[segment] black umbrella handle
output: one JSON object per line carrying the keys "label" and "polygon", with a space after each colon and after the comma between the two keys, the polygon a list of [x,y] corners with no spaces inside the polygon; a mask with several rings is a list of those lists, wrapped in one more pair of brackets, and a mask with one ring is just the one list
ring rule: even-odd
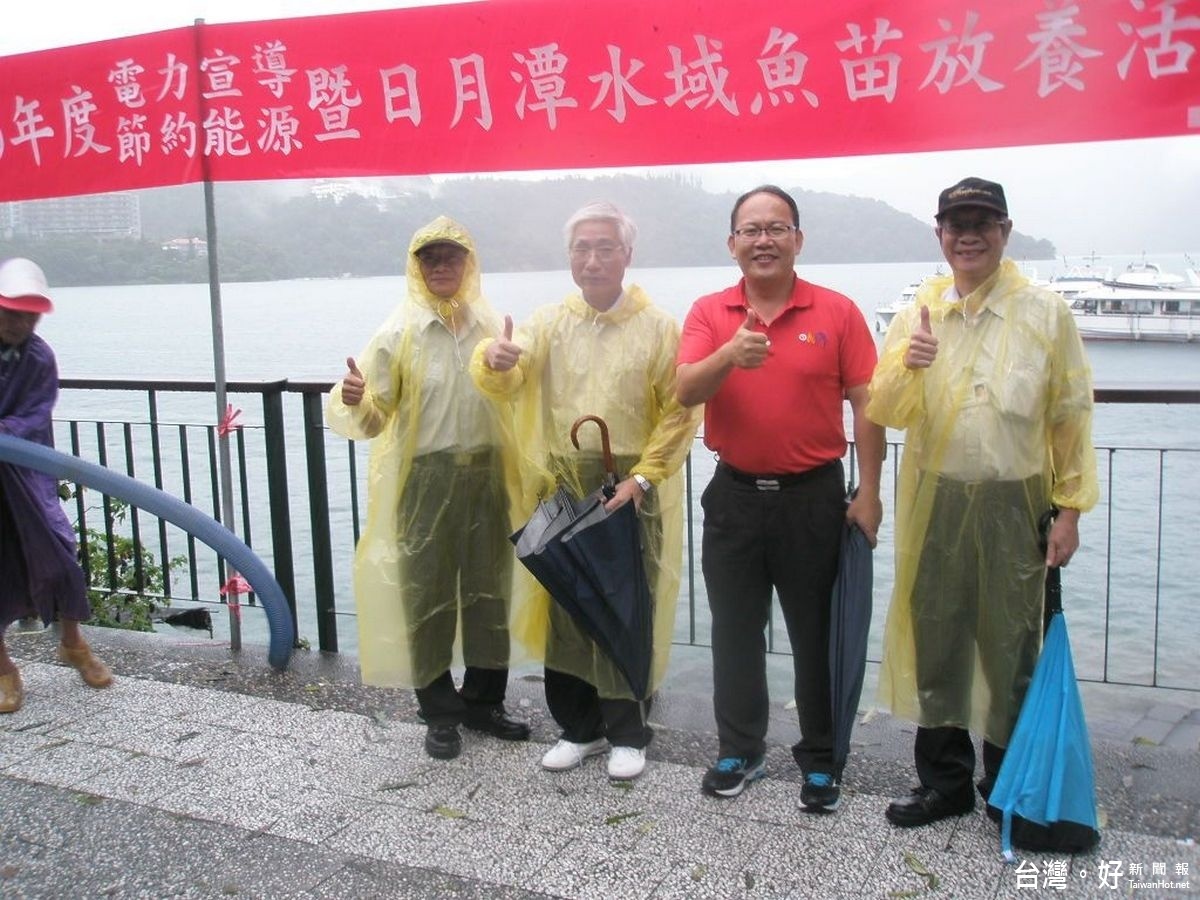
{"label": "black umbrella handle", "polygon": [[588,414],[579,417],[572,425],[570,436],[575,449],[581,449],[578,437],[578,431],[582,424],[589,421],[596,423],[600,430],[603,463],[606,475],[605,482],[606,494],[611,497],[617,481],[617,476],[611,450],[608,426],[602,418],[594,414]]}
{"label": "black umbrella handle", "polygon": [[[1052,615],[1063,612],[1061,589],[1061,567],[1051,567],[1046,570],[1044,612],[1044,631],[1048,630]],[[1039,546],[1044,556],[1047,552],[1050,529],[1059,511],[1056,507],[1052,507],[1041,515],[1038,522],[1039,538]]]}

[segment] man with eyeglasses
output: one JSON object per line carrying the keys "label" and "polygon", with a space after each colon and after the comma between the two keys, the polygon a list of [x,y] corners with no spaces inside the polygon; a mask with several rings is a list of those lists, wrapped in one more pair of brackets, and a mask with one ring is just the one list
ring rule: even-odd
{"label": "man with eyeglasses", "polygon": [[[434,759],[451,760],[461,753],[460,725],[505,740],[527,740],[530,728],[504,711],[511,645],[508,625],[512,588],[510,496],[518,489],[506,474],[516,452],[511,443],[511,415],[477,395],[468,372],[471,351],[483,337],[500,333],[500,322],[481,294],[479,262],[471,236],[460,223],[441,215],[414,233],[407,254],[406,298],[372,338],[359,358],[347,358],[348,372],[331,393],[325,413],[332,430],[351,440],[371,439],[367,523],[357,548],[354,575],[362,682],[387,687],[414,687],[421,718],[428,725],[423,748]],[[450,669],[456,657],[465,666],[461,687],[456,687]]]}
{"label": "man with eyeglasses", "polygon": [[[897,488],[896,567],[894,591],[888,616],[879,691],[881,701],[897,715],[918,723],[914,754],[919,786],[887,807],[886,816],[897,827],[914,827],[970,812],[975,806],[973,730],[983,737],[981,797],[988,799],[1040,651],[1046,567],[1065,566],[1079,546],[1078,518],[1098,500],[1096,461],[1091,442],[1092,382],[1082,344],[1069,309],[1057,294],[1034,285],[1003,255],[1012,226],[1002,185],[972,176],[944,189],[939,196],[935,231],[953,274],[925,281],[911,306],[892,320],[870,389],[869,416],[880,424],[907,431]],[[1039,518],[1054,506],[1058,511],[1044,548],[1039,547]]]}
{"label": "man with eyeglasses", "polygon": [[[603,476],[600,440],[594,428],[579,431],[581,451],[571,446],[571,426],[581,415],[596,414],[607,422],[615,465],[621,478],[607,506],[611,511],[631,502],[637,506],[643,556],[653,599],[653,661],[649,696],[664,675],[672,636],[682,554],[682,468],[698,426],[699,412],[685,409],[676,401],[674,359],[680,328],[673,318],[656,307],[638,286],[623,284],[637,232],[633,222],[611,203],[597,201],[580,208],[566,223],[565,234],[572,277],[579,289],[560,303],[540,308],[514,335],[512,320],[506,316],[503,337],[480,344],[471,365],[476,384],[488,397],[515,403],[516,431],[535,496],[547,496],[563,484],[579,498],[597,489]],[[635,697],[618,669],[568,614],[531,583],[541,601],[537,618],[521,630],[532,652],[544,653],[546,705],[562,731],[560,740],[541,758],[544,769],[566,771],[609,749],[608,777],[623,781],[641,775],[652,733],[646,719],[650,697]]]}
{"label": "man with eyeglasses", "polygon": [[[873,547],[882,517],[879,486],[884,443],[883,430],[866,419],[867,385],[876,361],[875,343],[862,313],[848,297],[798,278],[794,266],[803,243],[796,200],[777,186],[763,185],[739,197],[732,210],[728,248],[744,274],[739,284],[696,301],[685,321],[678,359],[678,397],[688,407],[705,403],[705,443],[720,459],[701,500],[704,511],[702,565],[712,617],[714,707],[719,743],[718,762],[703,775],[702,790],[715,797],[736,797],[746,785],[764,776],[769,711],[765,634],[774,590],[777,594],[793,652],[795,697],[802,737],[792,753],[804,776],[799,802],[806,811],[831,812],[839,806],[841,772],[834,761],[829,666],[830,607],[845,522],[857,524]],[[846,505],[844,401],[851,403],[859,476],[858,493]]]}

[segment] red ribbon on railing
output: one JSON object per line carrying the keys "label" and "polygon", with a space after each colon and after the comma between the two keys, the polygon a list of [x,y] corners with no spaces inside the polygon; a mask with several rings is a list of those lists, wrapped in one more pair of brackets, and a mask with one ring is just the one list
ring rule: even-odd
{"label": "red ribbon on railing", "polygon": [[220,421],[217,426],[217,432],[219,437],[224,437],[228,435],[233,431],[242,427],[241,423],[237,421],[242,413],[242,409],[235,409],[231,404],[227,404],[226,412]]}
{"label": "red ribbon on railing", "polygon": [[238,598],[240,594],[248,594],[252,592],[252,587],[246,579],[238,573],[234,572],[228,580],[220,589],[220,594],[227,599],[227,604],[239,621],[241,616],[241,607]]}

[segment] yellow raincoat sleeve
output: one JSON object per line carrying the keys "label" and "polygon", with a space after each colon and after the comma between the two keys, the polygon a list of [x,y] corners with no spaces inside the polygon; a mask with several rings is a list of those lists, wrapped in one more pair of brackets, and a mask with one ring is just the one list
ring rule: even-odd
{"label": "yellow raincoat sleeve", "polygon": [[1099,493],[1096,457],[1092,441],[1092,426],[1094,407],[1094,391],[1090,368],[1071,313],[1064,305],[1059,313],[1053,351],[1054,366],[1050,381],[1047,416],[1048,438],[1052,482],[1051,501],[1058,507],[1089,511],[1098,503]]}
{"label": "yellow raincoat sleeve", "polygon": [[691,450],[695,434],[703,417],[703,405],[683,407],[675,397],[676,368],[675,360],[679,339],[679,327],[672,322],[670,339],[659,345],[658,354],[652,369],[652,388],[654,392],[654,405],[659,411],[657,420],[639,460],[628,474],[640,474],[655,486],[680,469]]}
{"label": "yellow raincoat sleeve", "polygon": [[918,422],[924,414],[924,370],[910,369],[904,365],[912,331],[919,325],[921,305],[931,305],[931,318],[934,308],[943,305],[940,299],[942,293],[951,283],[950,277],[928,280],[917,300],[894,317],[889,329],[869,386],[869,400],[866,412],[869,419],[877,424],[899,430],[905,429]]}

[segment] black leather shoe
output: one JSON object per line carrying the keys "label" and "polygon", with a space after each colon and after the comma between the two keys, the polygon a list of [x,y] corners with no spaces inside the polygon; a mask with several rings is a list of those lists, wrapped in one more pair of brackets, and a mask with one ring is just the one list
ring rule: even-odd
{"label": "black leather shoe", "polygon": [[529,739],[530,731],[528,724],[509,716],[502,705],[481,707],[468,707],[462,723],[466,727],[503,740],[522,741]]}
{"label": "black leather shoe", "polygon": [[428,725],[424,743],[426,753],[431,757],[442,760],[450,760],[459,756],[461,751],[461,737],[455,725]]}
{"label": "black leather shoe", "polygon": [[974,810],[974,798],[973,793],[964,800],[954,801],[932,788],[921,787],[915,789],[906,797],[895,800],[887,806],[886,817],[891,823],[899,827],[914,827],[923,826],[948,817],[964,815]]}

